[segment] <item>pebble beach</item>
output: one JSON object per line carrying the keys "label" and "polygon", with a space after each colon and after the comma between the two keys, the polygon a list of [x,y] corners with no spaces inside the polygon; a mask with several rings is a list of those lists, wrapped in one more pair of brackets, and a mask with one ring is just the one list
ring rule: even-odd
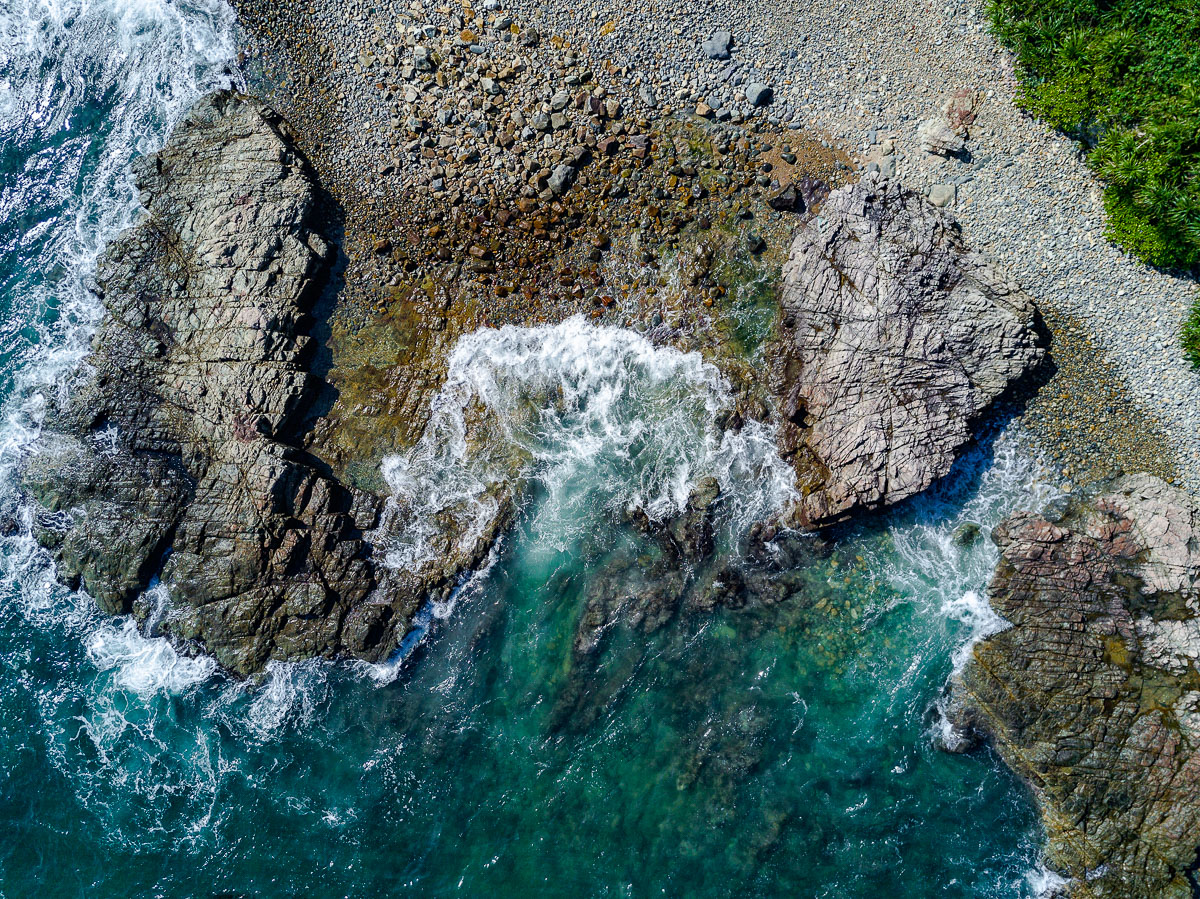
{"label": "pebble beach", "polygon": [[[672,122],[693,121],[751,149],[738,164],[754,174],[748,192],[765,200],[783,179],[759,158],[761,147],[820,160],[821,173],[833,184],[875,167],[924,192],[958,220],[970,244],[996,259],[1037,301],[1051,334],[1055,369],[1038,393],[1017,412],[1068,481],[1088,482],[1122,471],[1146,470],[1200,491],[1200,376],[1183,360],[1177,333],[1197,289],[1194,280],[1148,267],[1105,241],[1101,185],[1086,167],[1078,144],[1021,111],[1011,55],[995,42],[979,3],[893,5],[874,0],[840,3],[824,0],[787,10],[770,3],[653,2],[635,6],[600,0],[566,6],[526,2],[346,4],[273,5],[241,0],[246,68],[273,88],[272,99],[312,137],[318,168],[346,209],[377,202],[418,204],[431,196],[463,209],[498,202],[570,206],[597,166],[579,162],[585,151],[601,161],[600,199],[621,198],[631,183],[622,157]],[[946,155],[923,150],[919,130],[954,94],[971,94],[973,107],[962,151]],[[348,226],[349,281],[368,291],[389,275],[368,262],[370,239]]]}

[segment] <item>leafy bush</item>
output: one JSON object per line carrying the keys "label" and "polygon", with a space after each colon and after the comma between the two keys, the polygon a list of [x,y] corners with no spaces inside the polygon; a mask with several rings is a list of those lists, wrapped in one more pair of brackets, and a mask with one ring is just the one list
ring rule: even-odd
{"label": "leafy bush", "polygon": [[1185,268],[1200,265],[1200,2],[1196,0],[991,0],[990,12],[996,34],[1016,52],[1023,76],[1021,103],[1089,146],[1089,162],[1106,183],[1105,199],[1109,237],[1155,266]]}
{"label": "leafy bush", "polygon": [[1194,368],[1200,368],[1200,295],[1193,302],[1188,316],[1184,324],[1181,335],[1182,344],[1185,356]]}

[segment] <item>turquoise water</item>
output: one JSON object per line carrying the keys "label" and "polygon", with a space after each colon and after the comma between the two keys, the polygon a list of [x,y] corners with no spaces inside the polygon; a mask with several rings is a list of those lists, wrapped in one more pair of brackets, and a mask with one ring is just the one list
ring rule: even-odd
{"label": "turquoise water", "polygon": [[[934,706],[944,681],[972,639],[998,626],[979,596],[996,555],[987,539],[963,548],[951,538],[962,521],[989,527],[1011,510],[1046,498],[1036,465],[1011,433],[978,447],[947,483],[915,504],[825,542],[787,536],[748,559],[739,538],[751,518],[777,499],[761,441],[730,447],[709,439],[723,387],[697,360],[652,349],[626,333],[575,332],[569,365],[560,346],[568,331],[479,336],[492,354],[470,383],[521,402],[500,403],[533,484],[519,520],[488,568],[449,601],[428,608],[425,638],[387,667],[317,662],[273,666],[257,688],[230,681],[205,658],[187,658],[54,584],[46,561],[20,532],[0,544],[0,896],[350,896],[403,895],[738,896],[1035,896],[1043,885],[1036,817],[1023,788],[987,753],[956,757],[936,751]],[[63,386],[98,312],[83,287],[99,247],[136,212],[127,163],[155,146],[191,99],[223,82],[234,50],[232,13],[219,3],[20,1],[0,12],[0,392],[0,515],[24,517],[11,487],[21,448],[37,430],[38,393]],[[669,507],[704,473],[726,484],[719,537],[723,561],[741,578],[737,609],[690,610],[697,587],[728,571],[680,572],[620,514],[632,501]],[[626,612],[669,582],[682,608],[652,632],[619,611],[591,656],[573,650],[580,618],[588,604],[607,599]],[[433,454],[390,464],[397,492],[426,465],[454,463]]]}

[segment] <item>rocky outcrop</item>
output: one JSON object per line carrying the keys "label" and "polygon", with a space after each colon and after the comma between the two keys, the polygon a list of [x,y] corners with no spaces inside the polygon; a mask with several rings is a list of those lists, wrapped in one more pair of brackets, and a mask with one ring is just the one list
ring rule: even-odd
{"label": "rocky outcrop", "polygon": [[[151,617],[176,639],[195,641],[235,673],[257,672],[269,660],[345,654],[376,660],[395,648],[425,598],[449,594],[465,572],[482,563],[518,507],[520,461],[495,439],[504,428],[472,406],[462,410],[467,452],[490,475],[442,508],[428,499],[443,492],[420,483],[387,503],[339,479],[313,434],[339,420],[320,413],[326,385],[313,374],[312,304],[324,285],[332,251],[323,238],[314,177],[285,122],[256,100],[224,91],[200,101],[161,152],[136,164],[145,218],[110,245],[96,277],[106,311],[88,359],[65,398],[49,404],[44,430],[24,466],[24,488],[41,506],[34,535],[55,553],[63,579],[89,591],[105,610]],[[1042,355],[1030,326],[1032,304],[963,247],[955,229],[919,197],[887,182],[869,181],[833,194],[821,215],[804,220],[786,271],[779,363],[771,379],[785,412],[780,441],[805,483],[800,522],[817,526],[909,496],[946,472],[974,417]],[[706,563],[713,550],[712,510],[720,489],[702,481],[675,520],[644,524],[661,545],[664,573]],[[587,646],[620,609],[659,622],[683,601],[673,586],[639,612],[615,586],[590,606],[579,644]],[[395,420],[418,432],[431,430],[424,385]],[[440,362],[402,366],[405,376],[431,377]],[[168,589],[165,612],[145,591],[156,579]]]}
{"label": "rocky outcrop", "polygon": [[781,449],[794,460],[804,496],[799,509],[801,524],[818,525],[842,519],[855,509],[877,509],[918,493],[949,471],[959,449],[972,438],[972,425],[1006,389],[1040,363],[1045,352],[1035,327],[1034,303],[989,262],[965,246],[957,226],[913,191],[869,173],[862,181],[833,192],[817,215],[810,215],[799,230],[784,270],[781,297],[783,333],[776,352],[773,389],[782,408]]}
{"label": "rocky outcrop", "polygon": [[1138,475],[1117,480],[1101,495],[1041,515],[1019,514],[1006,521],[993,535],[1003,554],[990,588],[991,603],[1014,627],[982,643],[952,688],[949,716],[961,733],[989,735],[1006,762],[1029,782],[1041,809],[1049,841],[1048,864],[1070,877],[1069,894],[1084,897],[1192,897],[1200,888],[1195,873],[1200,851],[1200,509],[1187,495],[1150,476]]}
{"label": "rocky outcrop", "polygon": [[24,466],[24,487],[43,507],[34,531],[40,541],[55,550],[63,578],[86,589],[106,611],[149,614],[143,592],[157,576],[169,588],[172,604],[161,627],[176,637],[198,641],[234,672],[254,672],[269,660],[340,653],[376,658],[390,650],[422,595],[420,578],[386,584],[365,536],[379,517],[379,501],[337,481],[298,446],[320,383],[311,373],[311,307],[331,250],[318,231],[313,176],[280,118],[256,100],[224,92],[198,102],[164,150],[135,164],[146,216],[109,246],[96,278],[106,311],[89,358],[66,400],[49,408],[43,435]]}

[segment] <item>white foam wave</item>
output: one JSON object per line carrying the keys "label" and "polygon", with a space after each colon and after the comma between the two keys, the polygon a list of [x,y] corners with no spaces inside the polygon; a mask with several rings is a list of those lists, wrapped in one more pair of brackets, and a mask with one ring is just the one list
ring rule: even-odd
{"label": "white foam wave", "polygon": [[1060,875],[1046,868],[1044,864],[1040,864],[1035,868],[1028,872],[1025,879],[1027,887],[1036,899],[1055,899],[1064,895],[1069,884],[1068,880]]}
{"label": "white foam wave", "polygon": [[115,670],[115,683],[144,697],[158,693],[177,694],[206,681],[216,671],[216,662],[208,656],[188,657],[182,655],[164,638],[148,638],[142,635],[136,623],[130,618],[103,622],[87,640],[87,654],[100,671]]}
{"label": "white foam wave", "polygon": [[[49,231],[38,261],[43,271],[63,273],[41,295],[30,297],[25,313],[42,332],[42,356],[24,368],[29,383],[40,386],[63,385],[62,375],[86,352],[88,334],[98,315],[98,304],[83,286],[104,246],[136,217],[138,205],[129,165],[133,157],[157,150],[176,121],[200,95],[233,80],[224,65],[233,58],[235,13],[223,0],[17,0],[0,8],[0,64],[9,91],[0,90],[0,134],[8,143],[29,148],[25,175],[0,200],[0,215],[11,215],[33,197],[41,207],[59,207],[56,218],[38,224]],[[46,328],[43,321],[46,306],[58,310],[56,327]],[[93,103],[103,104],[106,114],[102,121],[88,121]],[[65,134],[61,141],[45,139],[57,131]]]}
{"label": "white foam wave", "polygon": [[962,624],[969,635],[968,639],[958,645],[952,654],[953,669],[955,673],[959,672],[969,659],[974,648],[977,643],[1007,628],[1008,624],[992,607],[984,594],[976,590],[968,590],[956,599],[947,600],[941,607],[941,613],[948,619],[954,620]]}
{"label": "white foam wave", "polygon": [[[956,671],[967,661],[976,643],[1008,626],[987,602],[986,587],[1000,555],[991,538],[992,529],[1015,510],[1041,508],[1058,493],[1050,471],[1017,433],[1005,432],[996,436],[990,454],[977,449],[974,460],[951,482],[936,484],[927,494],[917,498],[910,511],[889,529],[895,559],[884,567],[889,583],[903,594],[941,617],[955,632],[952,661]],[[977,487],[964,502],[960,495],[963,483],[977,480]]]}
{"label": "white foam wave", "polygon": [[631,330],[593,326],[578,316],[555,326],[483,329],[461,338],[449,358],[447,381],[435,401],[426,434],[410,454],[386,458],[382,469],[400,522],[388,561],[399,568],[437,557],[438,518],[453,517],[464,546],[476,540],[497,508],[489,486],[535,479],[547,496],[538,514],[540,534],[564,547],[599,509],[615,512],[640,506],[651,518],[662,519],[682,511],[694,484],[708,475],[720,481],[727,523],[734,531],[780,508],[795,495],[791,469],[778,456],[772,429],[753,421],[736,433],[716,426],[719,414],[733,407],[729,389],[718,370],[698,355],[655,345]]}
{"label": "white foam wave", "polygon": [[305,726],[314,720],[328,693],[330,668],[329,663],[319,659],[311,659],[300,662],[269,662],[266,668],[266,677],[262,684],[254,689],[249,705],[241,719],[241,725],[254,737],[261,741],[273,739],[286,730],[294,730]]}

